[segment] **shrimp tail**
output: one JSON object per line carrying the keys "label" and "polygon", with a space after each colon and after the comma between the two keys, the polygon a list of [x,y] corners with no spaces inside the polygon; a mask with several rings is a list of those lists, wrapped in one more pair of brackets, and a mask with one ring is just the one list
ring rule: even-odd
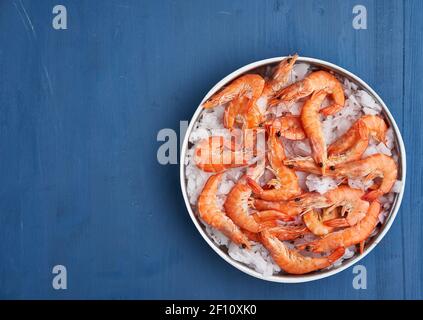
{"label": "shrimp tail", "polygon": [[[268,221],[273,222],[277,220],[281,220],[287,222],[293,221],[295,220],[295,216],[291,216],[282,212],[275,210],[265,210],[255,213],[254,217],[256,221],[260,222],[262,226],[266,227],[265,221],[266,222]],[[267,227],[269,226],[268,224]]]}

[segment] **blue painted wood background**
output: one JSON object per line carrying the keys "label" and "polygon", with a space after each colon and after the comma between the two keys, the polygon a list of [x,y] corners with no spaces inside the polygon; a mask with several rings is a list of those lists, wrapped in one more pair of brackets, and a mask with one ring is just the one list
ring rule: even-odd
{"label": "blue painted wood background", "polygon": [[[422,298],[422,184],[423,62],[422,57],[423,1],[305,1],[134,1],[125,0],[89,1],[51,1],[3,0],[0,6],[0,298],[170,298],[345,299]],[[405,197],[398,217],[390,231],[377,248],[363,261],[368,273],[367,290],[354,290],[352,286],[353,273],[350,269],[328,279],[305,284],[289,285],[264,282],[241,273],[219,258],[207,245],[195,229],[185,209],[180,190],[177,165],[162,166],[156,161],[157,133],[162,128],[179,128],[179,120],[189,120],[205,93],[221,78],[239,67],[256,60],[295,52],[330,61],[350,70],[364,79],[383,97],[396,119],[405,139],[408,159],[408,178]],[[52,28],[52,7],[60,2],[68,9],[68,30],[58,31]],[[52,266],[64,264],[68,271],[68,290],[56,291],[52,288]],[[368,30],[352,29],[352,8],[357,4],[365,5],[368,12]]]}

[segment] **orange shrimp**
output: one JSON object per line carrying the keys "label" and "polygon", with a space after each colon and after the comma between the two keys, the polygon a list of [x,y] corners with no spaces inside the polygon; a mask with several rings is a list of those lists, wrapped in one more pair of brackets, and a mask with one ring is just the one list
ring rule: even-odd
{"label": "orange shrimp", "polygon": [[344,106],[345,98],[342,85],[336,77],[325,71],[317,71],[310,74],[305,78],[283,89],[270,103],[271,106],[279,104],[281,102],[286,102],[291,103],[300,99],[308,96],[317,91],[322,91],[331,96],[333,102],[331,105],[320,110],[324,115],[331,115],[336,113]]}
{"label": "orange shrimp", "polygon": [[325,174],[325,170],[327,163],[327,152],[326,143],[323,132],[322,125],[320,120],[319,109],[322,102],[326,94],[323,90],[313,93],[310,99],[307,100],[304,105],[301,112],[301,120],[304,130],[306,134],[309,139],[312,151],[312,156],[314,160],[322,169],[322,174]]}
{"label": "orange shrimp", "polygon": [[213,95],[210,99],[203,103],[203,108],[208,109],[221,105],[225,104],[239,97],[243,97],[244,96],[249,97],[250,101],[254,101],[258,99],[262,93],[264,86],[265,82],[263,78],[259,75],[255,74],[247,74],[238,78],[233,81],[223,89],[217,93]]}
{"label": "orange shrimp", "polygon": [[335,189],[329,191],[325,193],[325,196],[331,204],[330,211],[337,207],[342,207],[341,216],[347,215],[343,218],[337,218],[328,220],[324,222],[325,225],[331,227],[345,227],[352,226],[356,224],[365,217],[369,207],[369,203],[366,201],[360,199],[364,194],[364,192],[360,190],[352,188],[342,185]]}
{"label": "orange shrimp", "polygon": [[266,230],[261,233],[261,241],[277,264],[285,271],[292,274],[303,274],[328,267],[344,255],[345,249],[341,248],[336,249],[333,253],[326,257],[313,258],[304,256],[294,250],[288,249],[285,244],[278,239],[277,236]]}
{"label": "orange shrimp", "polygon": [[267,183],[275,188],[272,189],[264,190],[257,182],[251,179],[247,179],[247,181],[253,190],[254,193],[262,199],[271,201],[286,200],[301,193],[301,189],[298,182],[298,178],[295,172],[284,165],[282,161],[286,158],[284,148],[277,134],[277,129],[271,127],[268,140],[268,148],[269,150],[267,154],[269,161],[276,178]]}
{"label": "orange shrimp", "polygon": [[279,92],[284,86],[287,82],[289,78],[290,73],[299,55],[295,54],[295,55],[286,58],[281,61],[276,68],[273,74],[271,79],[266,82],[262,95],[262,97],[271,98]]}
{"label": "orange shrimp", "polygon": [[249,128],[256,128],[260,126],[263,121],[263,115],[260,110],[256,103],[255,102],[251,104],[250,104],[248,108],[242,113],[244,121],[243,127],[248,129]]}
{"label": "orange shrimp", "polygon": [[388,129],[386,122],[380,116],[370,115],[366,115],[361,118],[362,122],[366,125],[370,132],[370,135],[380,142],[385,142],[386,133]]}
{"label": "orange shrimp", "polygon": [[249,98],[244,96],[243,97],[239,97],[234,99],[235,100],[230,101],[225,109],[224,114],[223,121],[225,128],[231,129],[234,128],[235,122],[243,124],[243,119],[241,116],[241,110],[247,110],[249,105]]}
{"label": "orange shrimp", "polygon": [[390,157],[383,154],[375,154],[363,159],[341,164],[333,169],[330,173],[330,175],[341,177],[356,178],[364,178],[367,180],[372,180],[378,177],[382,179],[378,189],[373,190],[366,194],[363,199],[370,201],[376,200],[380,196],[390,191],[396,180],[397,176],[397,166],[394,160]]}
{"label": "orange shrimp", "polygon": [[251,248],[250,242],[247,237],[231,219],[227,217],[225,213],[217,206],[217,195],[218,186],[224,173],[219,173],[221,174],[212,175],[206,183],[198,199],[198,209],[200,218],[204,220],[210,226],[220,231],[231,239],[236,244]]}
{"label": "orange shrimp", "polygon": [[322,168],[317,165],[311,157],[304,157],[298,156],[300,157],[296,157],[284,160],[284,163],[288,168],[293,169],[296,171],[301,171],[311,173],[318,175],[322,175]]}
{"label": "orange shrimp", "polygon": [[261,238],[259,233],[254,233],[247,230],[242,230],[242,231],[247,237],[250,241],[257,242],[261,242]]}
{"label": "orange shrimp", "polygon": [[262,115],[256,103],[257,99],[260,98],[264,88],[265,80],[260,75],[254,74],[247,74],[238,78],[233,81],[223,89],[214,95],[202,105],[206,109],[212,108],[218,105],[229,103],[225,110],[224,123],[227,128],[232,128],[236,118],[240,114],[244,127],[249,128],[257,127],[262,121]]}
{"label": "orange shrimp", "polygon": [[318,236],[322,236],[332,232],[335,228],[325,225],[324,221],[335,218],[337,213],[336,210],[323,209],[323,213],[321,214],[315,210],[311,210],[307,212],[302,216],[304,223],[310,231],[314,234]]}
{"label": "orange shrimp", "polygon": [[[343,143],[340,138],[336,143],[336,148],[334,144],[331,152],[327,152],[330,154],[326,163],[330,170],[334,170],[335,166],[344,163],[359,160],[367,148],[369,143],[369,130],[364,123],[360,122],[355,127],[353,132]],[[296,170],[314,173],[315,174],[323,174],[323,170],[317,166],[311,157],[295,157],[284,161],[284,164]]]}
{"label": "orange shrimp", "polygon": [[326,252],[341,247],[348,247],[365,241],[370,235],[379,222],[378,216],[380,211],[381,206],[378,201],[373,201],[370,206],[366,215],[360,222],[353,226],[342,230],[331,233],[322,238],[300,246],[297,248],[310,250],[314,252]]}
{"label": "orange shrimp", "polygon": [[254,215],[255,220],[260,222],[263,223],[269,221],[274,221],[279,220],[286,221],[286,222],[295,220],[295,217],[293,216],[280,211],[274,210],[263,210],[261,211],[257,211]]}
{"label": "orange shrimp", "polygon": [[202,170],[206,172],[219,172],[236,167],[246,166],[253,155],[253,154],[244,150],[233,151],[232,148],[227,146],[228,143],[223,136],[212,136],[202,140],[198,143],[194,152],[194,160],[197,166]]}
{"label": "orange shrimp", "polygon": [[290,140],[302,140],[306,138],[305,132],[304,132],[300,118],[297,116],[290,115],[286,115],[277,118],[266,123],[266,126],[275,128],[280,136]]}
{"label": "orange shrimp", "polygon": [[[329,155],[328,160],[328,166],[333,169],[333,166],[343,163],[353,161],[360,159],[363,154],[367,148],[369,143],[369,130],[364,123],[358,123],[355,129],[354,137],[354,141],[352,145],[348,149],[344,150],[340,153],[336,152],[328,152]],[[349,139],[345,140],[348,141]]]}
{"label": "orange shrimp", "polygon": [[252,189],[245,181],[247,176],[254,180],[258,179],[263,174],[265,167],[265,163],[264,158],[247,172],[247,174],[240,179],[231,190],[227,196],[224,206],[227,215],[231,218],[233,222],[241,228],[253,233],[259,233],[263,227],[254,217],[255,216],[249,213],[249,199],[252,193]]}
{"label": "orange shrimp", "polygon": [[252,191],[250,187],[242,182],[238,182],[230,191],[224,204],[224,206],[226,213],[232,220],[237,225],[242,228],[246,230],[254,233],[258,233],[262,228],[259,222],[257,222],[253,215],[249,214],[248,200],[252,193]]}
{"label": "orange shrimp", "polygon": [[387,126],[385,122],[381,117],[373,115],[365,115],[355,122],[349,130],[336,141],[328,147],[328,155],[339,155],[343,153],[352,148],[357,144],[357,140],[365,142],[365,147],[363,151],[367,148],[368,142],[369,137],[372,137],[381,142],[385,141]]}

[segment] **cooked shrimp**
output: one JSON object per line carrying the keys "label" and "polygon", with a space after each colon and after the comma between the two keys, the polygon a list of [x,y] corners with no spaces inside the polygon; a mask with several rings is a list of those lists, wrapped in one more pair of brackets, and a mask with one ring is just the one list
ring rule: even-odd
{"label": "cooked shrimp", "polygon": [[336,141],[328,147],[328,155],[338,155],[346,152],[347,150],[352,148],[359,141],[366,141],[366,149],[368,144],[368,138],[372,137],[381,142],[385,141],[387,126],[385,122],[381,117],[373,115],[365,115],[355,122],[349,130]]}
{"label": "cooked shrimp", "polygon": [[325,174],[325,171],[327,159],[327,152],[326,143],[323,132],[322,125],[320,120],[319,109],[321,104],[325,97],[326,93],[323,91],[318,91],[313,94],[305,103],[302,109],[301,114],[301,120],[304,130],[306,134],[309,139],[312,151],[312,156],[314,160],[322,169],[322,174]]}
{"label": "cooked shrimp", "polygon": [[342,164],[334,168],[330,173],[330,175],[342,177],[355,178],[364,178],[367,180],[372,180],[378,177],[382,179],[378,189],[371,191],[364,196],[364,199],[371,201],[375,200],[380,196],[390,191],[396,180],[397,176],[397,166],[394,160],[390,157],[383,154],[375,154],[363,159]]}
{"label": "cooked shrimp", "polygon": [[316,210],[311,210],[307,212],[303,215],[303,220],[308,229],[314,234],[318,236],[322,236],[327,234],[333,231],[334,229],[333,227],[327,226],[324,222],[329,219],[333,219],[336,218],[336,210],[323,209],[323,213],[321,214]]}
{"label": "cooked shrimp", "polygon": [[323,223],[327,226],[336,227],[345,227],[352,226],[356,224],[365,217],[369,207],[369,203],[366,201],[360,199],[364,195],[363,191],[345,186],[340,186],[337,188],[329,191],[325,193],[325,196],[331,204],[331,210],[337,207],[342,207],[341,216],[345,216],[347,217],[331,219]]}
{"label": "cooked shrimp", "polygon": [[286,58],[279,63],[274,72],[271,79],[266,82],[262,95],[262,97],[271,98],[281,90],[287,82],[289,78],[290,73],[299,55],[295,54],[295,55]]}
{"label": "cooked shrimp", "polygon": [[[365,180],[372,180],[376,178],[382,178],[382,182],[377,189],[371,191],[362,197],[364,200],[373,201],[384,194],[389,193],[397,178],[397,166],[394,160],[390,157],[383,154],[375,154],[363,159],[331,166],[329,171],[327,171],[327,175],[342,178],[342,177],[353,178],[365,178]],[[290,159],[284,162],[288,166],[297,170],[308,172],[316,174],[321,174],[321,170],[309,159],[300,159]]]}
{"label": "cooked shrimp", "polygon": [[220,136],[212,136],[202,140],[198,143],[194,152],[194,160],[197,166],[202,170],[206,172],[220,172],[230,168],[246,166],[253,155],[252,153],[247,152],[244,150],[233,151],[230,147],[228,147],[224,137]]}
{"label": "cooked shrimp", "polygon": [[294,140],[302,140],[306,138],[305,132],[304,132],[300,118],[298,116],[286,115],[287,116],[282,116],[275,119],[266,123],[267,126],[275,128],[279,135],[287,139]]}
{"label": "cooked shrimp", "polygon": [[249,102],[249,98],[244,96],[245,97],[242,97],[236,98],[229,102],[225,109],[224,114],[223,121],[225,128],[231,129],[234,128],[235,122],[242,123],[241,110],[245,110],[248,108]]}
{"label": "cooked shrimp", "polygon": [[265,82],[263,78],[259,75],[255,74],[247,74],[238,78],[233,81],[223,89],[217,93],[213,95],[210,99],[203,103],[203,108],[208,109],[221,105],[225,104],[239,97],[247,96],[251,101],[256,101],[262,93],[264,86]]}
{"label": "cooked shrimp", "polygon": [[241,109],[240,114],[242,114],[244,128],[253,128],[257,127],[261,125],[264,119],[264,113],[269,99],[275,95],[284,86],[288,79],[291,70],[298,56],[296,54],[294,57],[290,57],[282,60],[276,68],[274,73],[271,78],[265,84],[263,90],[259,98],[254,97],[254,98],[248,106]]}
{"label": "cooked shrimp", "polygon": [[386,133],[388,128],[386,123],[380,116],[370,115],[364,115],[360,120],[366,125],[369,130],[371,136],[380,142],[385,142]]}
{"label": "cooked shrimp", "polygon": [[246,184],[242,182],[238,182],[231,190],[228,195],[224,204],[224,206],[226,213],[232,220],[235,224],[242,228],[253,233],[257,233],[262,230],[260,225],[249,212],[248,201],[251,195],[252,191],[250,187]]}
{"label": "cooked shrimp", "polygon": [[[330,170],[334,170],[335,166],[344,163],[359,160],[367,148],[369,143],[369,130],[363,122],[359,122],[355,127],[353,133],[347,137],[345,141],[341,141],[341,138],[335,142],[336,146],[333,144],[332,152],[328,153],[331,155],[327,159],[327,166]],[[323,170],[316,165],[311,157],[295,157],[284,161],[284,164],[297,170],[319,174],[323,174]]]}
{"label": "cooked shrimp", "polygon": [[326,257],[313,258],[304,256],[294,250],[289,249],[274,235],[266,230],[261,233],[261,239],[263,244],[270,253],[275,262],[285,271],[292,274],[303,274],[328,267],[344,255],[345,249],[341,248],[336,249],[333,253]]}
{"label": "cooked shrimp", "polygon": [[[328,166],[331,168],[336,165],[347,162],[354,161],[360,159],[363,154],[367,148],[369,143],[369,129],[364,125],[366,124],[359,122],[356,127],[353,136],[354,141],[353,142],[348,149],[342,150],[342,152],[329,152],[328,150],[329,155],[328,160]],[[350,141],[347,138],[346,141]]]}
{"label": "cooked shrimp", "polygon": [[347,227],[352,226],[356,224],[364,218],[369,207],[369,202],[359,199],[356,203],[354,208],[349,212],[348,212],[346,217],[342,218],[336,218],[325,221],[324,223],[326,226],[338,228],[341,227]]}
{"label": "cooked shrimp", "polygon": [[330,115],[336,113],[344,106],[345,98],[342,85],[336,77],[325,71],[317,71],[310,74],[305,78],[285,88],[278,94],[276,98],[271,101],[269,105],[275,105],[281,102],[286,102],[291,103],[300,99],[308,96],[317,91],[323,91],[327,94],[330,95],[333,101],[332,105],[322,109],[321,112],[325,115]]}
{"label": "cooked shrimp", "polygon": [[249,128],[256,128],[260,126],[263,121],[263,115],[256,103],[255,102],[251,104],[250,104],[246,111],[242,113],[243,115],[244,122],[243,127],[248,129]]}
{"label": "cooked shrimp", "polygon": [[258,126],[262,120],[262,115],[256,103],[257,99],[261,96],[265,83],[264,79],[260,75],[254,74],[247,74],[236,79],[223,89],[214,95],[202,105],[206,109],[212,108],[218,105],[229,103],[225,110],[224,123],[227,128],[232,128],[237,117],[240,116],[243,123],[243,127],[248,128],[253,128]]}
{"label": "cooked shrimp", "polygon": [[380,211],[381,206],[378,201],[373,201],[370,206],[366,215],[360,222],[353,226],[342,230],[331,233],[321,239],[299,246],[300,249],[306,249],[315,252],[326,252],[341,247],[348,247],[352,245],[358,244],[366,240],[370,235],[379,222],[378,216]]}
{"label": "cooked shrimp", "polygon": [[249,199],[252,193],[251,187],[247,184],[245,180],[247,176],[255,180],[259,178],[263,174],[265,167],[265,162],[263,158],[255,166],[250,168],[245,176],[240,179],[231,190],[227,196],[224,206],[227,215],[231,218],[233,222],[241,228],[254,233],[260,232],[262,228],[261,224],[257,222],[253,215],[249,211]]}
{"label": "cooked shrimp", "polygon": [[250,243],[247,237],[231,219],[227,217],[225,213],[220,209],[217,203],[217,195],[218,186],[224,173],[219,173],[221,174],[212,175],[206,183],[198,199],[198,209],[200,218],[212,227],[220,231],[231,239],[234,243],[250,248]]}
{"label": "cooked shrimp", "polygon": [[247,179],[247,181],[253,190],[254,193],[262,199],[271,201],[286,200],[301,193],[301,189],[298,182],[298,178],[293,170],[290,169],[283,164],[285,157],[284,147],[279,139],[276,128],[271,127],[268,140],[268,157],[272,170],[276,177],[275,179],[274,179],[267,183],[275,188],[272,189],[264,190],[257,182],[251,179]]}
{"label": "cooked shrimp", "polygon": [[288,168],[293,169],[296,171],[301,171],[311,173],[318,175],[322,175],[322,168],[317,165],[311,157],[303,157],[299,156],[297,157],[296,157],[284,160],[284,163]]}

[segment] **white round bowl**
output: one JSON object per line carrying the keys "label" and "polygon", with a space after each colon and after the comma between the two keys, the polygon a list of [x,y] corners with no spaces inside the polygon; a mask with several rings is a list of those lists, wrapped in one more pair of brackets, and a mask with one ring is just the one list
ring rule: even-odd
{"label": "white round bowl", "polygon": [[303,275],[293,275],[285,274],[268,276],[264,276],[246,265],[233,259],[225,252],[208,236],[198,218],[195,214],[188,199],[186,188],[185,167],[185,160],[188,147],[189,136],[203,109],[202,104],[224,86],[244,73],[248,73],[257,68],[276,63],[287,57],[276,57],[268,59],[257,61],[240,68],[227,76],[217,83],[206,95],[197,108],[190,122],[181,148],[180,165],[180,180],[182,192],[186,206],[192,220],[198,231],[214,251],[223,259],[236,268],[248,274],[257,278],[269,281],[285,283],[298,283],[311,281],[328,277],[342,271],[356,263],[362,259],[373,250],[389,230],[398,212],[404,193],[406,174],[406,154],[402,136],[394,119],[388,108],[383,101],[372,88],[357,76],[346,70],[334,64],[318,59],[303,57],[297,58],[297,63],[304,62],[322,69],[330,70],[346,78],[355,83],[362,89],[366,90],[377,102],[382,108],[382,112],[391,127],[393,128],[396,139],[396,148],[399,156],[398,165],[398,180],[402,181],[401,191],[396,195],[390,211],[378,234],[372,238],[367,245],[364,253],[343,261],[339,267],[335,267],[329,270],[323,270]]}

